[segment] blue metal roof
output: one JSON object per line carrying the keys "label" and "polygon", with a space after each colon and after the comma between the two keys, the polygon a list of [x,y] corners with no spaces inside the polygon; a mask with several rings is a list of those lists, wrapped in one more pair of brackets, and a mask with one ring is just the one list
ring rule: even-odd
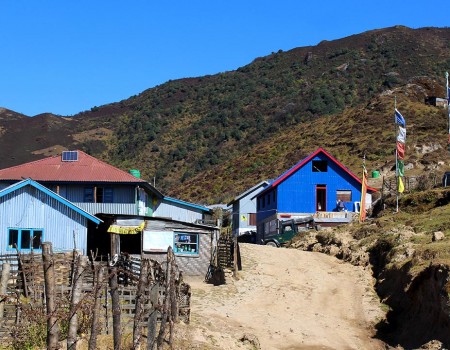
{"label": "blue metal roof", "polygon": [[172,198],[170,197],[164,196],[163,199],[164,200],[175,203],[185,206],[190,207],[201,210],[206,212],[210,212],[210,209],[206,207],[199,205],[187,202],[177,199]]}
{"label": "blue metal roof", "polygon": [[52,191],[37,182],[30,179],[26,179],[10,186],[0,191],[0,198],[6,195],[26,186],[32,186],[41,191],[80,214],[88,219],[92,221],[96,224],[98,224],[103,221],[101,220],[78,207],[71,202]]}

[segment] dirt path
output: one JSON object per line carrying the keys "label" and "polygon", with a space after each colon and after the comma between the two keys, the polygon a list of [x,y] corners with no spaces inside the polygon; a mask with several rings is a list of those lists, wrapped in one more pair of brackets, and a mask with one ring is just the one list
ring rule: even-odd
{"label": "dirt path", "polygon": [[241,252],[243,267],[238,280],[227,277],[227,285],[215,286],[204,283],[201,278],[186,280],[193,287],[190,332],[190,348],[205,349],[255,349],[258,342],[262,350],[275,349],[385,349],[380,341],[372,339],[372,327],[383,315],[372,287],[372,281],[368,271],[342,262],[332,257],[322,254],[289,249],[246,244],[241,244]]}

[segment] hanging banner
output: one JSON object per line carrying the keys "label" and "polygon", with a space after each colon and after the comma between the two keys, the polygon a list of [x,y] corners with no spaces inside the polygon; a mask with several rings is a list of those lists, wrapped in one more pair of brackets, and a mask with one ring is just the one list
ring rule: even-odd
{"label": "hanging banner", "polygon": [[138,226],[126,226],[114,225],[110,225],[107,231],[107,232],[111,233],[120,234],[137,234],[141,233],[144,229],[145,225],[145,222],[141,222],[143,223]]}

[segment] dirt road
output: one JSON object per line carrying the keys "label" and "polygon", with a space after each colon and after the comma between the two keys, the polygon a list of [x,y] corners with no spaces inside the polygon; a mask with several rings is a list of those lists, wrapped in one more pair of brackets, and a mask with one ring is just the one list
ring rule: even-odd
{"label": "dirt road", "polygon": [[215,286],[204,283],[201,278],[185,280],[192,285],[191,323],[188,327],[189,348],[206,349],[257,349],[259,345],[262,350],[277,349],[287,350],[292,349],[384,349],[382,342],[372,339],[372,325],[384,316],[372,287],[372,280],[368,271],[340,261],[327,255],[291,249],[279,248],[247,244],[241,244],[241,251],[243,270],[239,271],[238,280],[227,276],[227,285]]}

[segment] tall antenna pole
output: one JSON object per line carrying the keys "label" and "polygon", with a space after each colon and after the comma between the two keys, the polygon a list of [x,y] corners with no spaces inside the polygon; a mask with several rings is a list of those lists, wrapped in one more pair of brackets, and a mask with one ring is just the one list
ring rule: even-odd
{"label": "tall antenna pole", "polygon": [[396,96],[394,96],[394,118],[395,134],[394,132],[395,140],[395,166],[396,186],[396,190],[395,188],[396,194],[396,212],[398,212],[399,208],[398,202],[399,198],[398,191],[399,187],[398,160],[397,138],[397,128],[395,112],[396,108]]}

